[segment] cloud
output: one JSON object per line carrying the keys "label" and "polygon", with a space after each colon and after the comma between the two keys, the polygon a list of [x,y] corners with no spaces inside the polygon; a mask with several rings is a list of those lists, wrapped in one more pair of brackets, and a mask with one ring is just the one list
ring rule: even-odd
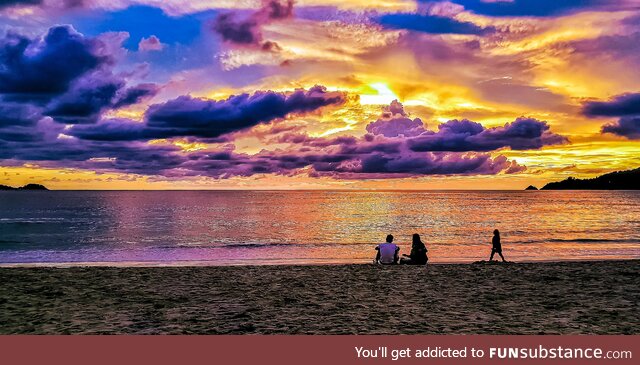
{"label": "cloud", "polygon": [[640,140],[640,116],[635,117],[624,117],[618,120],[617,122],[604,125],[601,130],[602,133],[609,133],[624,137],[633,140]]}
{"label": "cloud", "polygon": [[2,9],[14,6],[25,6],[40,5],[42,4],[44,0],[0,0],[0,9]]}
{"label": "cloud", "polygon": [[388,28],[395,29],[403,29],[420,32],[434,34],[468,34],[479,35],[489,33],[496,30],[492,27],[488,27],[484,28],[472,23],[468,22],[459,21],[452,18],[440,16],[423,14],[403,13],[393,13],[380,16],[377,20],[380,24]]}
{"label": "cloud", "polygon": [[159,88],[154,84],[141,84],[127,89],[123,80],[107,78],[94,77],[83,79],[68,92],[51,102],[42,113],[53,118],[59,122],[69,124],[78,124],[95,123],[105,110],[116,109],[135,104],[146,98],[154,96]]}
{"label": "cloud", "polygon": [[[15,121],[8,128],[11,133],[0,133],[0,158],[9,161],[31,161],[45,167],[67,167],[178,178],[203,176],[221,179],[237,176],[251,176],[259,174],[271,174],[289,176],[300,174],[339,179],[381,179],[436,175],[512,174],[524,171],[525,167],[503,156],[482,152],[508,145],[513,148],[538,147],[541,139],[546,144],[556,135],[548,135],[546,123],[522,118],[499,128],[486,129],[482,125],[469,121],[451,121],[441,125],[437,133],[422,128],[422,133],[416,137],[406,136],[407,131],[418,131],[420,126],[411,124],[400,132],[386,124],[408,117],[401,103],[395,101],[383,110],[382,117],[368,126],[379,131],[362,136],[312,137],[291,128],[270,128],[278,142],[290,145],[284,150],[264,150],[253,155],[235,152],[232,144],[219,148],[187,152],[168,144],[148,144],[140,140],[155,138],[184,137],[204,140],[296,113],[303,113],[344,101],[344,94],[327,92],[322,86],[307,91],[301,90],[286,94],[268,91],[235,96],[219,101],[183,97],[149,107],[144,123],[121,119],[103,120],[96,124],[75,125],[69,129],[46,118],[36,123],[18,127]],[[430,151],[413,148],[422,138],[434,136],[442,140],[447,136],[468,136],[472,142],[462,140],[453,151],[443,148],[434,148]],[[15,109],[12,115],[21,115]],[[566,141],[558,136],[559,143]]]}
{"label": "cloud", "polygon": [[224,41],[237,44],[246,45],[256,44],[262,41],[262,35],[258,28],[258,23],[255,19],[251,18],[241,20],[237,19],[237,15],[233,13],[225,13],[217,16],[212,29],[221,36]]}
{"label": "cloud", "polygon": [[583,105],[582,113],[589,117],[621,117],[618,121],[603,125],[601,129],[601,133],[608,133],[634,140],[640,139],[640,93],[628,93],[615,96],[608,101],[594,101],[588,102]]}
{"label": "cloud", "polygon": [[225,42],[242,46],[250,46],[269,51],[276,51],[280,49],[276,42],[269,41],[263,41],[262,27],[275,21],[293,17],[293,10],[294,0],[288,0],[284,1],[276,0],[262,0],[260,9],[249,14],[243,14],[239,11],[222,13],[217,16],[213,23],[213,29]]}
{"label": "cloud", "polygon": [[154,35],[149,36],[151,37],[141,39],[138,45],[138,50],[143,52],[156,51],[161,51],[164,47],[165,46],[159,39],[159,38]]}
{"label": "cloud", "polygon": [[5,99],[26,100],[47,100],[52,97],[66,92],[73,81],[88,72],[113,62],[112,56],[101,51],[108,47],[102,40],[95,38],[86,38],[77,32],[70,26],[56,26],[51,28],[42,39],[30,39],[16,34],[10,33],[0,41],[0,94],[5,94]]}
{"label": "cloud", "polygon": [[69,130],[70,135],[89,140],[139,140],[159,138],[186,137],[215,138],[225,134],[238,131],[285,117],[290,114],[302,114],[314,111],[324,106],[339,105],[345,102],[346,94],[339,92],[330,92],[320,85],[307,90],[298,90],[288,94],[270,91],[232,96],[225,100],[219,101],[182,96],[164,103],[152,105],[146,112],[144,123],[119,120],[107,120],[94,125],[76,126]]}
{"label": "cloud", "polygon": [[18,142],[3,142],[0,138],[0,158],[7,163],[23,161],[35,161],[39,166],[55,168],[57,167],[87,169],[97,171],[109,171],[149,175],[161,175],[171,169],[176,168],[186,161],[187,157],[178,153],[179,148],[171,146],[150,145],[138,142],[124,142],[98,143],[68,139],[43,138],[36,140]]}
{"label": "cloud", "polygon": [[513,166],[503,155],[493,159],[487,154],[428,153],[421,155],[409,155],[387,156],[379,154],[373,154],[361,160],[361,165],[354,168],[351,172],[359,172],[369,174],[380,174],[384,175],[393,174],[427,175],[448,175],[471,174],[477,175],[492,174],[496,174]]}
{"label": "cloud", "polygon": [[39,118],[39,110],[28,105],[24,105],[17,103],[4,103],[0,102],[0,128],[12,126],[31,126],[35,124]]}
{"label": "cloud", "polygon": [[41,38],[30,39],[14,34],[10,34],[0,41],[0,108],[4,110],[29,110],[29,117],[32,124],[44,117],[51,117],[57,122],[70,124],[95,123],[105,111],[124,107],[141,101],[156,94],[159,88],[154,84],[142,84],[128,88],[125,73],[116,75],[113,71],[117,56],[121,50],[121,44],[126,35],[121,33],[109,33],[92,39],[76,32],[71,26],[54,26]]}
{"label": "cloud", "polygon": [[380,119],[367,125],[366,130],[370,133],[377,135],[382,135],[386,137],[396,137],[401,136],[410,137],[419,135],[425,132],[423,123],[420,118],[410,119],[404,109],[403,105],[396,100],[394,100],[389,106],[384,108],[383,114]]}
{"label": "cloud", "polygon": [[156,84],[150,83],[144,83],[125,89],[121,89],[120,91],[112,101],[111,106],[116,109],[139,103],[140,102],[148,98],[155,96],[158,92],[159,88]]}
{"label": "cloud", "polygon": [[99,77],[91,77],[82,80],[66,93],[52,101],[43,112],[43,114],[50,116],[62,123],[68,123],[72,124],[81,123],[94,123],[105,108],[111,105],[116,93],[122,88],[124,83],[118,80],[106,79]]}
{"label": "cloud", "polygon": [[582,110],[583,114],[590,117],[603,117],[640,115],[640,93],[627,93],[629,94],[624,94],[613,97],[610,101],[603,102],[599,101],[594,101],[585,103]]}
{"label": "cloud", "polygon": [[480,124],[467,120],[451,120],[438,126],[438,132],[429,132],[408,140],[411,151],[491,151],[507,147],[513,150],[520,150],[539,149],[548,145],[556,145],[568,143],[566,138],[550,131],[549,125],[545,122],[530,118],[521,117],[511,123],[507,123],[503,127],[485,128]]}
{"label": "cloud", "polygon": [[484,153],[451,153],[447,152],[425,153],[417,153],[399,148],[401,144],[395,143],[393,147],[385,141],[360,141],[363,146],[353,146],[350,142],[348,147],[333,143],[333,149],[291,152],[263,151],[255,155],[239,154],[232,151],[206,151],[193,153],[185,163],[180,166],[180,170],[172,173],[172,177],[199,176],[207,176],[217,178],[228,178],[236,176],[250,176],[258,174],[272,174],[290,176],[305,173],[312,177],[326,177],[338,179],[382,179],[432,175],[472,175],[522,172],[526,168],[502,156],[493,157]]}

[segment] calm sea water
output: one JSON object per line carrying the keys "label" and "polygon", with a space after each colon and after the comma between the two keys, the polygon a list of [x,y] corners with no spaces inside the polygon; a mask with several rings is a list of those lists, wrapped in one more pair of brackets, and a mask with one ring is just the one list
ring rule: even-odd
{"label": "calm sea water", "polygon": [[640,192],[568,191],[514,192],[494,191],[362,192],[308,191],[304,192],[222,191],[68,191],[24,192],[0,192],[0,263],[117,263],[125,265],[146,264],[257,264],[280,263],[371,262],[375,246],[389,233],[394,234],[403,254],[409,252],[411,235],[419,232],[427,245],[431,262],[469,262],[488,258],[493,228],[501,230],[504,253],[507,259],[516,261],[640,258]]}

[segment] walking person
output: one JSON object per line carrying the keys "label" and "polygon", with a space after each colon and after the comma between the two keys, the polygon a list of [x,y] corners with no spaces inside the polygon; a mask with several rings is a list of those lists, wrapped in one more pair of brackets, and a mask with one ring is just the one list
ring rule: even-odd
{"label": "walking person", "polygon": [[502,249],[500,237],[500,233],[498,229],[495,229],[493,233],[494,233],[494,235],[492,239],[492,249],[490,259],[489,261],[492,261],[495,253],[498,253],[504,263],[506,261],[502,253]]}

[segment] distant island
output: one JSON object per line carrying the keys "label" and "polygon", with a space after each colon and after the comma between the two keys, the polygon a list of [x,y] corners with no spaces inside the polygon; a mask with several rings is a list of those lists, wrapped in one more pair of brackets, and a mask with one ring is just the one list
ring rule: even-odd
{"label": "distant island", "polygon": [[38,184],[28,184],[21,187],[14,188],[14,187],[4,185],[0,185],[0,190],[42,190],[46,191],[49,190],[49,189],[42,185]]}
{"label": "distant island", "polygon": [[579,179],[571,177],[562,181],[549,183],[544,186],[541,190],[640,190],[640,168],[631,170],[614,172],[590,179]]}
{"label": "distant island", "polygon": [[530,185],[524,190],[533,190],[537,191],[538,189],[538,188],[532,185]]}

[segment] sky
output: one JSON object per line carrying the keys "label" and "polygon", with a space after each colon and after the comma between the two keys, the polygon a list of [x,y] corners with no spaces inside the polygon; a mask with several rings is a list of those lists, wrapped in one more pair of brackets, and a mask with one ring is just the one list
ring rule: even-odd
{"label": "sky", "polygon": [[16,186],[37,182],[53,189],[524,189],[573,176],[583,178],[640,166],[640,3],[636,0],[380,0],[219,0],[0,0],[0,184]]}

